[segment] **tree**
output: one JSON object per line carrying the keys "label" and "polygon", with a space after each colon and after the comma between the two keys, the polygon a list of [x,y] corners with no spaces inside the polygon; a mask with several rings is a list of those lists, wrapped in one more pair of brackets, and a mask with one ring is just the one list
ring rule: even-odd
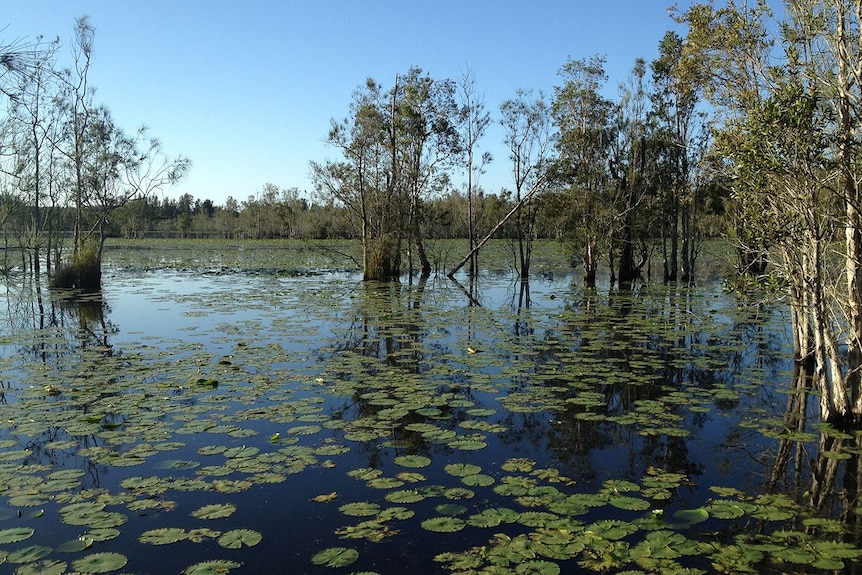
{"label": "tree", "polygon": [[76,23],[73,52],[74,68],[63,73],[64,88],[60,95],[65,114],[65,127],[56,146],[66,160],[71,174],[72,203],[74,216],[72,261],[63,271],[52,279],[56,285],[98,289],[101,282],[101,259],[109,215],[135,197],[147,196],[181,179],[190,167],[190,162],[184,157],[167,158],[162,151],[159,141],[149,136],[146,128],[141,128],[130,138],[115,124],[107,107],[93,105],[93,90],[88,84],[95,30],[86,18],[79,18]]}
{"label": "tree", "polygon": [[550,111],[542,94],[534,95],[531,91],[517,90],[515,98],[507,100],[501,105],[501,124],[504,130],[505,143],[509,151],[512,164],[512,176],[516,201],[519,207],[515,214],[517,241],[517,263],[520,276],[522,280],[528,279],[529,275],[532,247],[535,236],[536,207],[535,196],[546,189],[548,184],[547,171],[554,143]]}
{"label": "tree", "polygon": [[[783,3],[785,19],[777,22],[765,1],[752,8],[730,1],[724,9],[698,3],[680,16],[689,26],[687,49],[690,60],[701,63],[710,81],[708,96],[724,115],[716,147],[726,158],[734,201],[740,206],[738,227],[751,239],[786,282],[790,301],[796,359],[813,364],[812,383],[819,392],[821,418],[838,423],[862,419],[862,390],[859,382],[862,365],[862,237],[860,226],[859,154],[862,93],[862,73],[858,66],[862,41],[862,7],[857,0],[788,0]],[[845,236],[838,267],[831,251],[838,232]]]}
{"label": "tree", "polygon": [[703,187],[697,182],[698,166],[704,156],[708,138],[708,132],[704,114],[698,112],[699,93],[702,82],[696,67],[683,59],[683,38],[674,32],[667,32],[659,44],[659,57],[650,64],[654,89],[651,100],[659,166],[657,173],[662,219],[664,281],[693,281],[696,257],[699,219],[698,215],[703,203],[702,193]]}
{"label": "tree", "polygon": [[560,205],[560,216],[573,241],[582,246],[581,250],[585,285],[595,288],[601,241],[605,237],[610,249],[611,214],[606,199],[609,193],[610,176],[607,169],[612,135],[611,119],[615,104],[600,93],[607,79],[604,68],[605,58],[597,55],[587,59],[570,60],[561,68],[560,74],[564,79],[562,86],[555,87],[555,96],[552,108],[559,135],[557,142],[558,158],[553,170],[555,179],[566,191]]}
{"label": "tree", "polygon": [[490,113],[486,111],[484,99],[477,91],[475,75],[468,69],[463,71],[458,83],[460,106],[460,120],[459,125],[461,136],[464,166],[467,178],[466,185],[467,207],[467,233],[470,257],[469,275],[474,276],[478,274],[478,263],[474,249],[476,245],[476,236],[474,206],[475,189],[478,185],[479,176],[484,172],[484,168],[493,160],[489,152],[484,152],[477,160],[476,153],[479,140],[483,137],[490,123]]}
{"label": "tree", "polygon": [[412,67],[405,76],[397,76],[393,87],[386,92],[371,78],[354,93],[349,117],[341,121],[332,121],[327,142],[341,152],[343,160],[311,164],[312,180],[319,196],[326,201],[333,201],[349,210],[363,243],[363,271],[366,280],[392,280],[401,276],[401,250],[406,247],[409,272],[413,273],[413,251],[415,247],[423,277],[431,272],[431,266],[422,242],[422,202],[430,194],[442,190],[448,180],[449,163],[458,150],[458,136],[454,123],[456,119],[455,86],[450,80],[436,81]]}

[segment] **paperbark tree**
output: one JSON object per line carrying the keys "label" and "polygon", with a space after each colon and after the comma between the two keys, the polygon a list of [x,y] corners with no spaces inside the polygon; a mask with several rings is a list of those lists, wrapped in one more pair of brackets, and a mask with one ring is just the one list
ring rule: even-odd
{"label": "paperbark tree", "polygon": [[517,265],[519,276],[523,281],[529,278],[533,242],[535,238],[535,226],[537,209],[536,198],[548,185],[548,172],[554,141],[551,118],[551,112],[542,94],[534,95],[531,91],[517,90],[515,98],[507,100],[501,105],[501,124],[504,130],[505,143],[509,151],[509,158],[512,164],[512,177],[516,204],[519,208],[515,213],[515,225],[517,237]]}
{"label": "paperbark tree", "polygon": [[484,98],[477,92],[475,75],[468,69],[463,72],[458,83],[460,103],[460,126],[464,165],[466,174],[467,214],[467,222],[469,253],[469,275],[474,276],[478,274],[478,266],[477,253],[473,250],[476,246],[476,237],[474,207],[474,197],[479,178],[485,168],[492,160],[490,153],[485,152],[476,159],[476,154],[479,140],[483,137],[490,123],[490,114],[485,108]]}
{"label": "paperbark tree", "polygon": [[[859,380],[862,367],[862,234],[860,230],[860,163],[858,153],[862,123],[862,71],[859,67],[862,44],[862,2],[858,0],[787,0],[783,4],[784,21],[776,22],[765,1],[752,8],[731,1],[722,9],[697,3],[681,16],[690,26],[687,49],[692,60],[702,62],[704,72],[710,75],[711,101],[725,113],[719,143],[728,161],[735,200],[745,207],[740,225],[758,244],[788,283],[797,360],[813,363],[812,382],[820,394],[820,410],[822,419],[847,423],[862,420],[862,391]],[[839,266],[830,252],[838,232],[845,236]]]}

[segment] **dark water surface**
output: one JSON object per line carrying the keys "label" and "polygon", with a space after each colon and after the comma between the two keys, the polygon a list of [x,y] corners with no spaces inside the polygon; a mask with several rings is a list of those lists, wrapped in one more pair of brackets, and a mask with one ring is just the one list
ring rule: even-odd
{"label": "dark water surface", "polygon": [[[651,285],[632,292],[583,290],[573,276],[548,274],[522,286],[507,274],[483,275],[473,287],[436,277],[418,284],[364,284],[352,273],[305,275],[109,269],[100,296],[64,298],[19,277],[8,282],[1,300],[9,318],[0,332],[0,558],[0,572],[245,573],[583,573],[814,572],[855,567],[849,549],[836,558],[806,541],[820,525],[831,540],[854,541],[855,491],[840,482],[858,459],[850,433],[829,476],[816,477],[818,447],[838,433],[820,435],[810,397],[789,392],[793,380],[786,311],[780,306],[742,305],[715,283],[688,289]],[[811,490],[821,488],[826,500],[812,507]]]}

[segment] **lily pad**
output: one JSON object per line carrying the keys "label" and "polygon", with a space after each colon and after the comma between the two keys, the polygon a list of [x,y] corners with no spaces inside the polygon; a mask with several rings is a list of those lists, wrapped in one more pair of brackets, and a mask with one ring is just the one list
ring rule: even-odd
{"label": "lily pad", "polygon": [[367,502],[356,502],[345,504],[339,507],[339,510],[346,515],[359,517],[364,516],[370,516],[377,515],[381,508],[379,504]]}
{"label": "lily pad", "polygon": [[72,568],[77,571],[90,574],[97,573],[106,573],[118,570],[127,565],[127,559],[123,554],[112,552],[104,552],[89,555],[72,563]]}
{"label": "lily pad", "polygon": [[430,531],[450,533],[459,531],[465,527],[466,523],[464,520],[454,517],[447,517],[436,517],[424,520],[420,523],[422,528]]}
{"label": "lily pad", "polygon": [[352,548],[338,547],[331,547],[318,552],[311,558],[311,562],[315,565],[337,568],[347,566],[355,562],[359,556],[359,552]]}
{"label": "lily pad", "polygon": [[160,528],[147,531],[141,534],[138,539],[143,543],[158,545],[170,544],[184,540],[188,538],[188,534],[185,529],[179,528]]}
{"label": "lily pad", "polygon": [[27,539],[35,533],[35,529],[27,527],[18,527],[14,528],[9,528],[0,530],[0,544],[13,543],[22,541]]}
{"label": "lily pad", "polygon": [[233,561],[221,560],[212,560],[194,564],[183,571],[183,575],[220,575],[228,572],[233,569],[241,567],[241,564]]}
{"label": "lily pad", "polygon": [[224,548],[233,549],[238,549],[244,546],[252,547],[258,544],[262,539],[262,535],[256,531],[248,529],[234,529],[223,534],[218,540],[218,544]]}
{"label": "lily pad", "polygon": [[404,455],[402,456],[398,456],[394,458],[394,463],[403,467],[414,468],[424,468],[431,464],[431,459],[425,456],[419,455]]}
{"label": "lily pad", "polygon": [[191,515],[196,518],[208,520],[228,517],[236,511],[236,506],[232,504],[228,503],[226,504],[213,504],[204,506],[192,512]]}

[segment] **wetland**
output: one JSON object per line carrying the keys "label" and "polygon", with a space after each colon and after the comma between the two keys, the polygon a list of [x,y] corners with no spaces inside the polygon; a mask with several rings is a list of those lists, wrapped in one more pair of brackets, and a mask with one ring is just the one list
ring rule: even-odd
{"label": "wetland", "polygon": [[[100,293],[63,293],[14,270],[2,283],[0,343],[0,573],[66,573],[442,573],[859,573],[859,483],[862,473],[860,433],[818,422],[816,400],[792,360],[789,315],[783,302],[730,293],[723,288],[720,248],[693,287],[647,282],[631,290],[585,288],[556,243],[538,245],[533,277],[523,284],[507,266],[507,245],[492,247],[477,278],[432,276],[423,281],[363,282],[348,256],[358,246],[293,242],[144,241],[108,244]],[[434,246],[440,262],[460,255],[457,246]]]}

